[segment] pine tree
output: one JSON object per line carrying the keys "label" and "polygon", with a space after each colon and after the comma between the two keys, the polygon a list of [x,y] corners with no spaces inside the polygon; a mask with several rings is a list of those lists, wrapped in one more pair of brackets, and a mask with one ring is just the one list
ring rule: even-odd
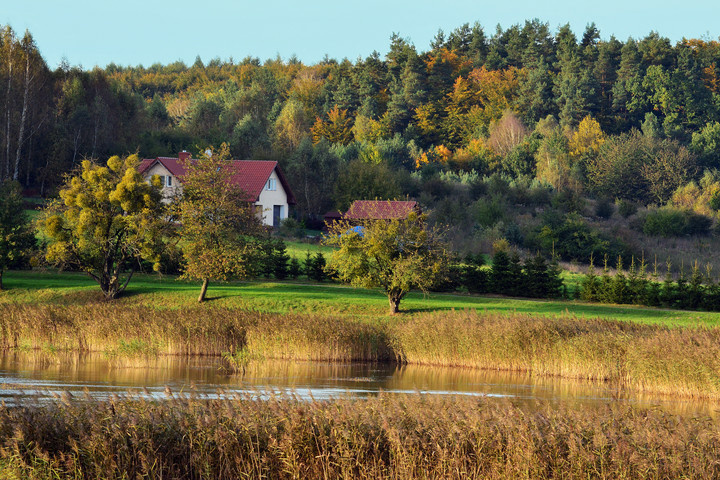
{"label": "pine tree", "polygon": [[653,272],[647,286],[647,295],[644,304],[650,306],[658,306],[661,304],[660,295],[661,295],[660,288],[660,284],[658,280],[659,275],[658,268],[657,258],[656,256],[653,266]]}

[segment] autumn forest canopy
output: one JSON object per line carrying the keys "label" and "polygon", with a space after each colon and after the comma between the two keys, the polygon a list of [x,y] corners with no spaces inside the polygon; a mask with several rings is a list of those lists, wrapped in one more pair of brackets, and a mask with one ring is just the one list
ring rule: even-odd
{"label": "autumn forest canopy", "polygon": [[[64,64],[50,71],[29,31],[22,36],[8,25],[0,31],[0,178],[13,178],[40,195],[51,195],[63,176],[85,158],[106,158],[115,154],[138,153],[141,157],[174,156],[184,148],[196,154],[209,146],[229,142],[232,157],[279,160],[298,199],[297,218],[313,221],[332,208],[344,209],[356,198],[399,198],[409,196],[443,211],[442,199],[456,193],[448,184],[469,184],[466,200],[472,203],[492,189],[492,178],[568,196],[628,202],[638,206],[671,204],[713,217],[720,204],[720,42],[706,39],[685,39],[675,44],[656,32],[639,39],[603,39],[593,24],[578,36],[568,25],[553,31],[547,23],[535,20],[487,33],[479,24],[465,24],[447,34],[440,31],[425,52],[397,34],[392,36],[386,56],[375,53],[355,61],[328,59],[311,66],[294,59],[197,60],[189,66],[180,61],[166,65],[126,67],[113,64],[88,70]],[[476,212],[474,222],[481,224],[493,215],[491,206]]]}

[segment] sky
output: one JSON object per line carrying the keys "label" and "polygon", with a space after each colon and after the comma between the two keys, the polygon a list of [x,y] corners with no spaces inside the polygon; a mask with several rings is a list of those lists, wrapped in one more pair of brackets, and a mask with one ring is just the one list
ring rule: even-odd
{"label": "sky", "polygon": [[263,61],[279,56],[285,60],[294,55],[305,64],[313,64],[328,56],[336,59],[366,57],[376,50],[382,55],[387,52],[391,35],[396,33],[412,42],[420,52],[427,49],[440,28],[448,33],[465,23],[479,22],[490,37],[498,24],[504,28],[536,18],[549,24],[553,32],[568,22],[579,38],[589,23],[594,22],[605,40],[612,35],[619,39],[641,38],[654,31],[676,43],[684,37],[717,39],[720,35],[720,1],[612,0],[585,2],[574,0],[533,0],[495,1],[477,0],[297,0],[120,0],[0,0],[0,25],[7,24],[20,34],[29,29],[49,67],[55,69],[64,58],[70,64],[88,69],[113,63],[125,66],[167,64],[180,60],[191,66],[198,55],[205,63],[214,58],[240,60],[250,55]]}

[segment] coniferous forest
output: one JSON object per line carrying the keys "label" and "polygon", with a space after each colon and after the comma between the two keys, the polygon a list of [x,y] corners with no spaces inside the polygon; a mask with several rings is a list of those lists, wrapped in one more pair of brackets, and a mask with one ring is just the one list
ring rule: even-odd
{"label": "coniferous forest", "polygon": [[538,252],[585,264],[592,259],[647,256],[676,271],[698,258],[702,265],[714,263],[712,244],[720,206],[720,41],[688,38],[674,44],[656,31],[641,38],[605,38],[592,23],[581,33],[533,20],[488,32],[479,23],[463,25],[448,33],[440,31],[426,49],[395,33],[389,40],[388,52],[351,60],[327,59],[309,66],[296,59],[198,59],[190,66],[180,61],[166,65],[81,68],[64,63],[52,71],[30,34],[3,27],[0,37],[0,178],[18,179],[28,196],[50,196],[66,174],[83,159],[138,152],[143,157],[174,156],[183,149],[196,153],[227,141],[234,158],[279,160],[297,197],[296,221],[317,229],[326,211],[345,208],[358,198],[416,198],[434,221],[449,226],[455,249],[462,254],[490,253],[498,242],[522,249],[529,257]]}

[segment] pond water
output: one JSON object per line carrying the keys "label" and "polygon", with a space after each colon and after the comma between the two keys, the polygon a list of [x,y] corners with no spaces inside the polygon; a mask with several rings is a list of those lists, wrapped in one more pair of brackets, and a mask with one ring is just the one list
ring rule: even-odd
{"label": "pond water", "polygon": [[459,368],[445,368],[407,365],[274,361],[269,360],[250,362],[243,373],[233,374],[223,369],[224,361],[216,357],[161,356],[149,358],[110,358],[100,353],[89,354],[0,351],[0,400],[10,405],[51,399],[66,392],[74,396],[88,396],[97,399],[130,392],[156,398],[165,398],[168,390],[176,394],[194,393],[209,397],[246,393],[261,395],[292,393],[302,398],[324,399],[346,395],[355,396],[375,395],[379,392],[420,393],[442,395],[466,395],[573,403],[588,404],[604,404],[610,402],[627,402],[641,406],[662,408],[672,413],[716,416],[720,404],[669,397],[622,394],[604,384],[553,378],[540,378],[524,373],[501,372]]}

